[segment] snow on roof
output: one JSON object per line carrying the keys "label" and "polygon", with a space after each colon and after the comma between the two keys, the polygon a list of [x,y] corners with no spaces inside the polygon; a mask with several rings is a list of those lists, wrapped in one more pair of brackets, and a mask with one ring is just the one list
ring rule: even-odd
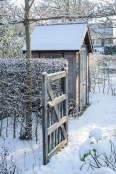
{"label": "snow on roof", "polygon": [[111,28],[109,28],[103,24],[100,25],[100,26],[96,24],[97,25],[93,24],[88,25],[90,26],[90,28],[96,32],[100,33],[104,33],[105,34],[106,33],[113,34],[113,27]]}
{"label": "snow on roof", "polygon": [[94,28],[93,30],[100,33],[106,33],[113,34],[113,28]]}
{"label": "snow on roof", "polygon": [[[80,50],[82,44],[86,31],[87,27],[87,23],[63,23],[61,24],[56,24],[42,25],[36,26],[32,34],[31,35],[31,49],[32,51],[37,50],[44,50],[48,51],[53,50]],[[22,50],[26,50],[26,44],[25,44]]]}

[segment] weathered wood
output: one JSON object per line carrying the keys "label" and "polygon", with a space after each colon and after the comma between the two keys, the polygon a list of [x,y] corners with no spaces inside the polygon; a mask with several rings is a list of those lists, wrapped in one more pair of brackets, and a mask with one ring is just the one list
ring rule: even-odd
{"label": "weathered wood", "polygon": [[48,122],[47,124],[47,73],[46,73],[42,75],[42,122],[43,136],[43,163],[45,166],[48,162],[48,139],[47,126]]}
{"label": "weathered wood", "polygon": [[64,93],[63,95],[56,98],[52,101],[47,103],[50,105],[48,106],[52,107],[65,100],[66,99],[66,95]]}
{"label": "weathered wood", "polygon": [[76,53],[74,54],[73,52],[73,100],[77,101],[76,100]]}
{"label": "weathered wood", "polygon": [[75,83],[75,80],[73,78],[73,65],[74,67],[73,61],[76,53],[70,52],[65,52],[64,54],[64,58],[67,59],[68,63],[68,87],[69,91],[68,89],[68,95],[69,99],[73,99],[74,95],[72,94],[74,93],[73,89],[73,85],[76,86],[72,83]]}
{"label": "weathered wood", "polygon": [[55,131],[55,148],[57,145],[57,128]]}
{"label": "weathered wood", "polygon": [[68,143],[68,140],[66,139],[64,140],[60,143],[60,144],[56,146],[54,150],[51,151],[48,155],[48,159],[49,159],[59,151],[64,145]]}
{"label": "weathered wood", "polygon": [[[59,127],[58,130],[58,141],[60,144],[61,140],[61,127]],[[61,114],[61,101],[59,104],[59,108],[60,116],[62,119]]]}
{"label": "weathered wood", "polygon": [[[43,73],[42,80],[42,114],[43,120],[42,124],[43,130],[43,163],[46,165],[50,157],[59,151],[68,141],[68,134],[67,136],[68,130],[68,65],[67,63],[66,71],[62,73],[61,72],[56,74],[47,75],[47,73]],[[54,97],[54,95],[51,86],[49,82],[53,80],[60,79],[58,78],[62,78],[63,82],[62,90],[63,90],[65,94],[62,94],[62,95],[58,97]],[[51,101],[47,102],[47,90],[50,97]],[[66,115],[66,116],[63,115],[67,114]]]}
{"label": "weathered wood", "polygon": [[61,118],[62,118],[64,114],[63,113],[63,102],[61,102]]}
{"label": "weathered wood", "polygon": [[66,72],[64,71],[61,72],[48,74],[47,76],[49,81],[52,81],[60,79],[64,77],[66,77]]}
{"label": "weathered wood", "polygon": [[[87,103],[89,103],[89,53],[87,56]],[[99,67],[98,66],[98,68],[99,68]]]}
{"label": "weathered wood", "polygon": [[65,106],[64,110],[65,108],[65,113],[64,113],[66,116],[66,126],[67,140],[68,138],[68,62],[66,65],[66,76],[64,86],[64,92],[66,95]]}
{"label": "weathered wood", "polygon": [[76,52],[76,101],[77,111],[77,115],[79,111],[79,54],[80,53]]}
{"label": "weathered wood", "polygon": [[48,135],[49,135],[59,127],[64,123],[65,123],[67,119],[66,116],[61,119],[61,120],[50,127],[48,129]]}
{"label": "weathered wood", "polygon": [[[50,116],[49,109],[47,109],[47,127],[51,126],[50,125]],[[48,137],[48,154],[51,150],[51,143],[50,134]]]}
{"label": "weathered wood", "polygon": [[51,138],[49,134],[48,136],[48,153],[50,153],[51,149]]}
{"label": "weathered wood", "polygon": [[[48,91],[52,101],[54,100],[54,96],[50,85],[48,82]],[[58,106],[54,106],[54,108],[58,121],[62,120],[61,119],[60,114],[57,107]],[[67,137],[67,135],[65,129],[63,125],[61,125],[62,134],[63,134],[65,140]]]}
{"label": "weathered wood", "polygon": [[[52,131],[51,136],[51,151],[54,147],[54,131]],[[51,111],[51,127],[54,123],[54,111],[52,106]]]}
{"label": "weathered wood", "polygon": [[80,53],[80,111],[85,107],[86,103],[86,95],[87,97],[86,92],[86,59],[87,55],[86,54],[87,50],[86,46],[82,46]]}

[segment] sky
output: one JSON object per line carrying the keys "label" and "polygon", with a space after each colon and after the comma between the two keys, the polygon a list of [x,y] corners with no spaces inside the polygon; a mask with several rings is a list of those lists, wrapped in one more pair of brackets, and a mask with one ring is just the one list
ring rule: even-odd
{"label": "sky", "polygon": [[[14,3],[15,2],[17,6],[20,6],[21,4],[24,5],[24,1],[26,0],[11,0],[11,3]],[[35,0],[37,2],[42,0]],[[98,2],[102,0],[96,0]],[[94,0],[90,0],[92,1]],[[111,1],[113,0],[109,0]]]}
{"label": "sky", "polygon": [[[15,3],[17,6],[21,6],[21,3],[24,7],[24,4],[25,0],[11,0],[11,3]],[[35,0],[35,2],[38,1],[42,1],[40,0]]]}
{"label": "sky", "polygon": [[20,4],[24,5],[24,0],[11,0],[11,3],[14,3],[18,6],[22,5]]}

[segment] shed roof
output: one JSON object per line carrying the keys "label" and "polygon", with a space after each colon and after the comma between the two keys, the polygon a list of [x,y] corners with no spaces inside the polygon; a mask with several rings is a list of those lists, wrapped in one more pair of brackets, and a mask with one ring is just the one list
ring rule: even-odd
{"label": "shed roof", "polygon": [[[59,24],[39,25],[35,27],[34,31],[33,32],[31,35],[31,50],[34,51],[38,51],[36,50],[42,51],[46,51],[67,50],[80,50],[82,44],[86,33],[88,28],[88,27],[87,23],[61,23]],[[26,44],[25,44],[22,50],[25,51],[26,49]]]}

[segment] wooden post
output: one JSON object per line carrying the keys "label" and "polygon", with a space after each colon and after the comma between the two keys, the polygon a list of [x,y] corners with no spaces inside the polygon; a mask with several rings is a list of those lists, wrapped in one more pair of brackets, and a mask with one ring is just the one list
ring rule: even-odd
{"label": "wooden post", "polygon": [[43,73],[42,76],[42,122],[43,136],[43,163],[45,166],[48,162],[48,139],[47,124],[47,73]]}
{"label": "wooden post", "polygon": [[68,61],[66,64],[66,75],[64,85],[64,92],[66,95],[65,108],[65,115],[67,119],[66,124],[66,128],[67,138],[68,140]]}
{"label": "wooden post", "polygon": [[[51,135],[51,150],[54,149],[54,131]],[[54,121],[54,111],[52,106],[51,111],[51,125],[53,125]]]}

